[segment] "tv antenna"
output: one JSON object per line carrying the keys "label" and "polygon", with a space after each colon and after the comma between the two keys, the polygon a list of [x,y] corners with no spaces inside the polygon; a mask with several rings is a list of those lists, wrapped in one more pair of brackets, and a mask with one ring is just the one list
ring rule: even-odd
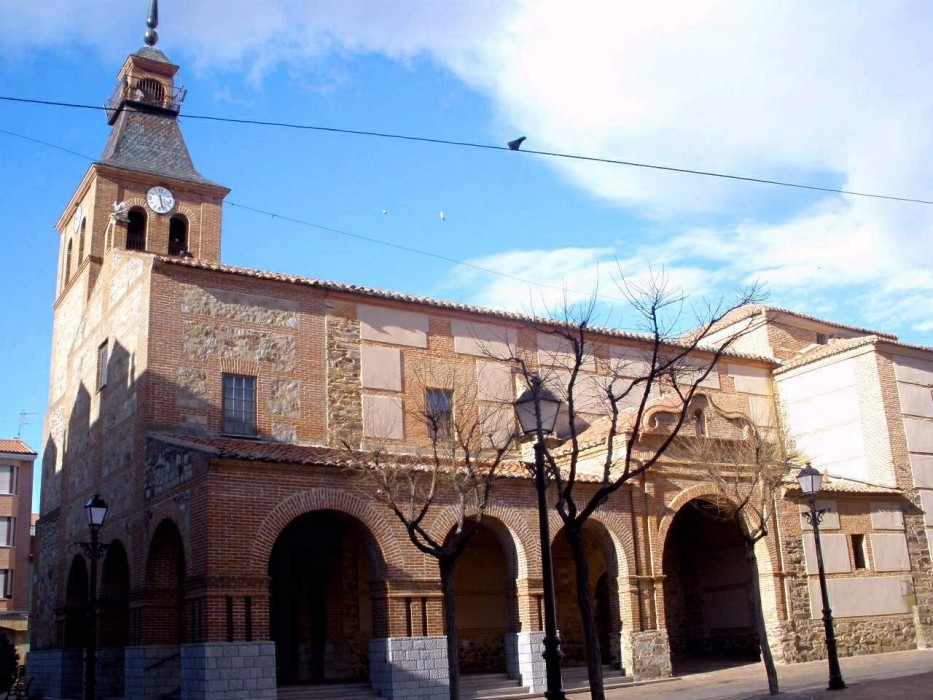
{"label": "tv antenna", "polygon": [[29,424],[27,417],[28,416],[36,415],[36,412],[32,412],[24,410],[19,411],[19,422],[18,427],[17,438],[21,438],[22,430],[24,426]]}

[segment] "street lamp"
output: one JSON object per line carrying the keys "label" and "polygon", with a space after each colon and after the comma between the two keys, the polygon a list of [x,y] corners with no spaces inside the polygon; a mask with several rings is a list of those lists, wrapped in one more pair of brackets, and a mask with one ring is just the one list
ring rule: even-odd
{"label": "street lamp", "polygon": [[829,509],[817,509],[815,498],[821,487],[822,481],[822,474],[808,463],[801,469],[796,478],[803,494],[808,497],[809,511],[802,514],[813,529],[822,602],[822,609],[829,668],[828,690],[844,689],[846,686],[841,674],[834,631],[833,619],[828,597],[819,528],[823,515]]}
{"label": "street lamp", "polygon": [[534,475],[537,498],[544,596],[545,630],[543,657],[545,661],[547,689],[544,696],[548,700],[565,700],[560,669],[560,641],[557,631],[553,570],[550,543],[548,511],[546,495],[548,485],[544,455],[544,436],[553,432],[561,404],[561,400],[545,387],[538,376],[532,376],[530,388],[523,392],[514,405],[522,432],[526,435],[534,435],[535,470]]}
{"label": "street lamp", "polygon": [[84,507],[92,541],[78,543],[90,561],[90,582],[87,611],[87,646],[85,658],[85,700],[96,700],[96,658],[97,636],[96,632],[97,594],[97,566],[99,558],[106,550],[108,545],[99,543],[98,538],[100,529],[106,517],[108,507],[106,502],[97,494],[88,500]]}

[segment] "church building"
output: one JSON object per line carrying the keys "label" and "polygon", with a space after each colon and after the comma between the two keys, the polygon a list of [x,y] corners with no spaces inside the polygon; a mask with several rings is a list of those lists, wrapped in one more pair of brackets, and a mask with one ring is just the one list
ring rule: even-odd
{"label": "church building", "polygon": [[[427,399],[457,412],[445,375],[475,387],[484,427],[512,426],[521,381],[492,351],[507,343],[542,368],[557,365],[563,352],[537,318],[322,280],[222,264],[222,210],[229,189],[196,171],[177,121],[184,92],[176,82],[178,68],[158,47],[152,15],[145,45],[126,59],[107,107],[111,137],[62,210],[48,410],[46,417],[28,671],[43,698],[67,698],[81,694],[90,581],[97,579],[97,686],[99,697],[272,700],[286,687],[328,684],[392,698],[438,697],[447,693],[443,611],[437,562],[414,547],[397,518],[363,491],[346,465],[344,446],[348,434],[410,454],[429,445],[431,436],[410,410]],[[697,395],[733,418],[696,413],[696,437],[742,438],[737,416],[754,428],[773,429],[780,417],[814,466],[824,472],[822,543],[841,656],[933,646],[933,397],[933,349],[900,343],[896,336],[752,304],[724,318],[709,340],[742,330],[743,338],[723,354]],[[684,658],[757,658],[743,543],[734,525],[708,513],[715,492],[699,465],[664,459],[601,506],[584,528],[606,680],[661,678],[678,672]],[[462,673],[480,686],[543,691],[543,578],[534,485],[516,449],[496,481],[492,504],[455,570]],[[782,492],[769,535],[758,544],[759,578],[772,651],[780,664],[826,658],[813,541],[793,478]],[[565,678],[585,678],[582,631],[577,612],[573,557],[553,514],[551,546]],[[614,330],[592,330],[593,356],[581,371],[595,381],[611,359],[644,350],[645,337]],[[83,505],[97,493],[109,507],[99,540],[107,545],[95,578],[80,542],[90,539]],[[440,540],[455,524],[451,508],[437,508],[425,526]],[[670,405],[659,399],[645,414],[646,431],[663,431]],[[597,440],[585,444],[583,459],[598,460],[607,446]]]}

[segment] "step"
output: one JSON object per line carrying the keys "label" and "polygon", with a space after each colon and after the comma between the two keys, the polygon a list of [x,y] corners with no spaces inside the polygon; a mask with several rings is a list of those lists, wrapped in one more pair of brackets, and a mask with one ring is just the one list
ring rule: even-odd
{"label": "step", "polygon": [[277,700],[374,700],[381,697],[368,683],[363,682],[349,683],[312,684],[281,686],[277,687]]}
{"label": "step", "polygon": [[[589,687],[588,669],[584,666],[562,668],[562,684],[565,691],[586,691]],[[617,667],[603,665],[603,684],[605,689],[616,688],[634,683],[634,677],[623,675]]]}
{"label": "step", "polygon": [[520,686],[518,680],[510,678],[507,674],[501,673],[481,673],[461,675],[461,695],[464,700],[503,700],[507,698],[519,698],[528,695],[530,689]]}

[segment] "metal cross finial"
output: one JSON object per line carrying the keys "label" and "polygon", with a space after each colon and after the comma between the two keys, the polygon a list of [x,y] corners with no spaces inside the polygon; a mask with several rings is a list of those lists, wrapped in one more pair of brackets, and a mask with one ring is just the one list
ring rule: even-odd
{"label": "metal cross finial", "polygon": [[157,0],[150,0],[149,10],[146,24],[148,28],[144,35],[144,41],[149,46],[154,46],[158,40],[158,35],[155,28],[158,26],[158,4]]}

